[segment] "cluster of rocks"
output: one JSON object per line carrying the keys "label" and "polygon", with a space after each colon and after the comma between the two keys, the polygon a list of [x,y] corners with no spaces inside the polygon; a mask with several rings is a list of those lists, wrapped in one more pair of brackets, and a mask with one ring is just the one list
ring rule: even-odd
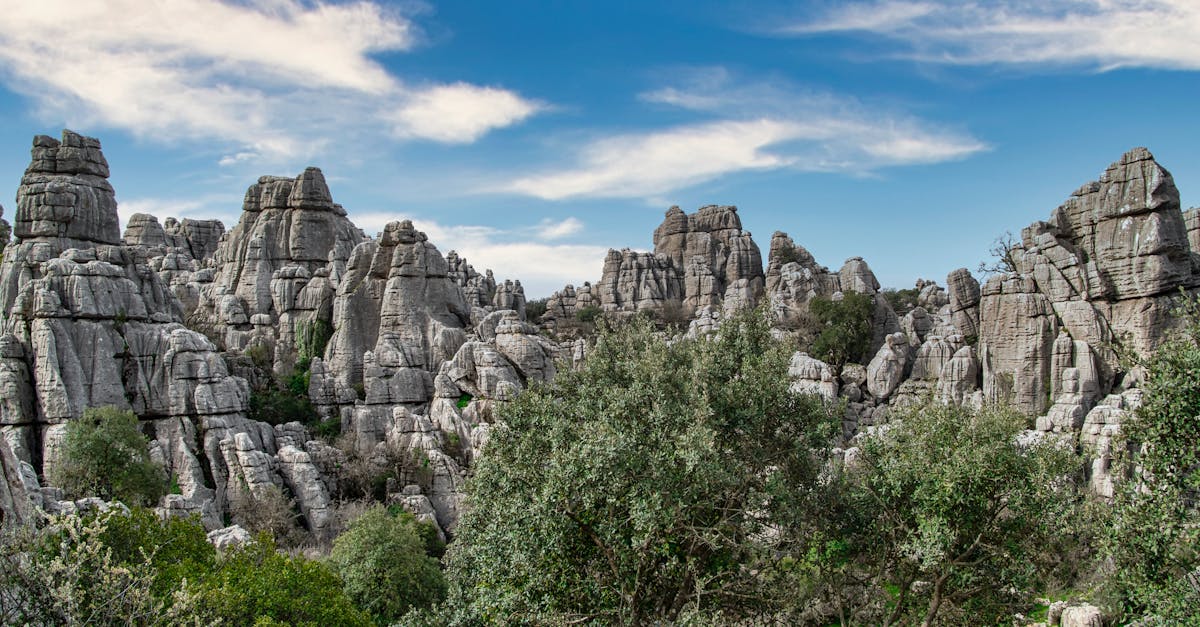
{"label": "cluster of rocks", "polygon": [[[1096,493],[1112,495],[1111,449],[1125,417],[1140,402],[1136,372],[1125,373],[1112,347],[1118,342],[1145,354],[1169,331],[1172,294],[1200,285],[1200,212],[1181,212],[1174,182],[1143,148],[1130,152],[1050,215],[1026,229],[1009,255],[1013,271],[990,276],[982,286],[965,268],[949,273],[944,286],[921,280],[914,307],[898,316],[866,261],[854,256],[833,272],[782,231],[772,235],[766,264],[733,206],[707,206],[690,215],[673,206],[655,232],[653,253],[610,250],[600,280],[566,287],[549,298],[539,326],[525,320],[526,297],[519,281],[497,281],[490,270],[480,273],[454,251],[444,255],[409,221],[393,221],[372,239],[360,231],[333,200],[321,171],[312,167],[295,177],[262,177],[247,190],[239,223],[227,232],[219,221],[132,216],[122,237],[100,142],[65,131],[61,140],[39,136],[17,195],[13,243],[4,249],[0,275],[0,511],[7,520],[27,520],[37,511],[79,507],[42,482],[67,425],[90,407],[111,406],[136,412],[152,441],[151,453],[181,488],[159,504],[164,514],[200,514],[217,543],[237,543],[246,532],[223,526],[233,504],[283,491],[318,537],[334,532],[337,503],[354,460],[402,471],[389,479],[386,497],[450,533],[458,514],[460,487],[497,417],[497,405],[586,353],[583,339],[557,345],[545,338],[588,311],[617,317],[648,311],[668,322],[688,323],[691,336],[711,332],[731,310],[766,304],[784,332],[805,323],[815,299],[839,300],[860,293],[872,303],[869,359],[836,368],[804,353],[794,355],[788,372],[795,389],[845,403],[844,437],[887,422],[889,410],[929,398],[962,406],[1005,401],[1036,417],[1038,437],[1066,437],[1092,453],[1087,474]],[[308,398],[320,416],[341,426],[338,445],[313,437],[304,423],[268,424],[249,418],[250,396],[267,378],[306,374]]]}
{"label": "cluster of rocks", "polygon": [[[510,397],[530,381],[553,377],[556,349],[524,321],[525,294],[519,282],[497,283],[452,253],[445,258],[408,221],[390,223],[376,239],[367,238],[333,201],[320,169],[310,168],[295,178],[262,177],[248,189],[239,223],[229,232],[217,221],[132,216],[122,237],[107,165],[98,141],[65,130],[61,141],[40,135],[34,141],[31,163],[18,190],[15,237],[0,267],[0,460],[3,464],[0,509],[6,520],[27,520],[37,509],[56,511],[70,506],[59,490],[41,484],[67,425],[89,407],[110,406],[135,412],[151,440],[151,455],[180,487],[159,504],[164,514],[199,514],[207,527],[218,531],[238,500],[266,498],[276,489],[290,496],[309,530],[319,537],[331,534],[339,470],[348,455],[410,451],[412,462],[433,469],[424,486],[394,485],[394,499],[446,528],[454,523],[463,468],[481,443],[496,400]],[[252,386],[243,375],[261,378],[262,373],[245,367],[239,355],[267,356],[266,370],[290,375],[298,362],[308,362],[311,400],[325,416],[341,422],[351,448],[345,452],[313,437],[301,423],[271,425],[248,418]]]}

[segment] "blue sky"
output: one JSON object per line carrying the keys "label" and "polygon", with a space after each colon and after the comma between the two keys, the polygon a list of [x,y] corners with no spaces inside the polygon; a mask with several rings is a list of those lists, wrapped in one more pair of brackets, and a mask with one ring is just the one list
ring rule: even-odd
{"label": "blue sky", "polygon": [[499,278],[521,278],[532,297],[599,277],[605,249],[651,247],[651,233],[669,205],[735,204],[765,253],[772,231],[784,230],[833,269],[850,256],[864,256],[885,286],[910,287],[919,276],[943,282],[948,270],[980,263],[994,237],[1040,219],[1129,148],[1146,145],[1175,176],[1186,207],[1199,202],[1200,3],[1189,0],[1064,0],[1059,2],[916,0],[723,2],[309,2],[298,0],[38,0],[0,0],[0,185],[8,219],[32,136],[68,128],[102,139],[123,214],[219,218],[232,228],[246,187],[262,174],[295,175],[309,164],[323,168],[336,199],[370,235],[391,219],[412,218],[444,252],[455,248],[478,268],[491,267]]}

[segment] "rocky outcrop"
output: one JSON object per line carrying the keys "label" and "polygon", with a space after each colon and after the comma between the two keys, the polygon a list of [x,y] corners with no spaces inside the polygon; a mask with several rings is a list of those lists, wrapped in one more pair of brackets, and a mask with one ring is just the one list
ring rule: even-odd
{"label": "rocky outcrop", "polygon": [[355,246],[366,238],[349,220],[343,207],[333,202],[321,170],[310,167],[295,178],[264,176],[247,189],[240,221],[223,239],[212,257],[215,270],[211,284],[200,293],[200,312],[212,329],[219,329],[226,348],[244,351],[254,339],[266,343],[270,349],[278,371],[286,371],[297,355],[296,337],[313,324],[332,325],[333,293]]}

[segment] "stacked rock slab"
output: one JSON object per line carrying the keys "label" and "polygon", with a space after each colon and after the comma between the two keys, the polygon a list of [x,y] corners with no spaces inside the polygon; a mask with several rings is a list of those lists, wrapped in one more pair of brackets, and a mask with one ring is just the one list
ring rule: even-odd
{"label": "stacked rock slab", "polygon": [[206,432],[210,421],[231,428],[245,425],[245,382],[226,376],[224,364],[209,341],[180,325],[180,306],[147,264],[144,249],[123,245],[117,232],[117,207],[113,190],[107,181],[108,167],[97,141],[64,130],[62,142],[41,135],[34,140],[32,160],[18,191],[17,236],[0,267],[0,310],[5,314],[0,346],[0,388],[6,392],[2,421],[6,444],[20,461],[39,471],[54,461],[54,449],[68,422],[79,418],[86,407],[109,406],[132,410],[153,424],[152,431],[170,453],[159,458],[178,480],[182,494],[174,495],[180,509],[203,514],[209,522],[217,515],[212,488],[204,485],[196,423]]}
{"label": "stacked rock slab", "polygon": [[212,327],[221,331],[227,349],[244,351],[252,341],[261,340],[273,345],[276,368],[285,371],[297,352],[297,337],[315,324],[332,325],[334,291],[354,247],[366,238],[349,220],[344,209],[333,201],[321,170],[310,167],[295,178],[263,176],[247,190],[239,223],[226,234],[214,254],[215,273],[212,284],[201,292],[200,309]]}
{"label": "stacked rock slab", "polygon": [[669,318],[689,319],[699,309],[707,306],[731,309],[756,305],[764,293],[764,279],[761,254],[750,233],[742,230],[736,206],[705,206],[694,214],[686,214],[677,206],[668,210],[662,223],[654,232],[654,253],[610,250],[605,260],[603,274],[595,290],[601,308],[608,312],[652,311]]}
{"label": "stacked rock slab", "polygon": [[138,213],[129,217],[123,238],[125,245],[142,248],[148,257],[148,264],[181,303],[185,319],[191,319],[199,304],[201,291],[213,281],[213,272],[209,265],[225,231],[223,223],[218,220],[194,220],[187,217],[181,222],[173,218],[167,218],[164,225],[153,215]]}
{"label": "stacked rock slab", "polygon": [[[1115,385],[1122,368],[1111,345],[1117,342],[1145,356],[1155,349],[1173,323],[1171,305],[1180,288],[1192,289],[1200,278],[1193,271],[1196,262],[1174,180],[1145,148],[1135,148],[1111,165],[1098,180],[1082,186],[1044,222],[1037,222],[1022,231],[1022,239],[1011,252],[1016,273],[992,276],[983,287],[980,299],[980,347],[985,395],[992,399],[1011,402],[1032,415],[1045,414],[1060,393],[1057,384],[1069,367],[1085,374],[1086,389],[1080,404],[1067,397],[1072,423]],[[951,281],[952,308],[969,312],[970,291]],[[1055,342],[1061,330],[1072,344],[1069,350],[1059,350],[1064,359],[1053,360]],[[1064,422],[1066,405],[1058,409],[1059,419],[1044,422],[1045,426]]]}

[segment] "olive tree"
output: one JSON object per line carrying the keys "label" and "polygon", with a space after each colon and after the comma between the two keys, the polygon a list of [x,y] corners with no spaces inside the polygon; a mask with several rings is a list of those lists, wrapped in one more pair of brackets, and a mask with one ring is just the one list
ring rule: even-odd
{"label": "olive tree", "polygon": [[132,412],[109,407],[87,408],[81,418],[68,423],[56,462],[48,465],[47,478],[54,485],[61,488],[71,497],[97,496],[109,500],[116,499],[132,505],[153,504],[167,491],[166,472],[149,458],[148,439],[138,430],[138,420]]}
{"label": "olive tree", "polygon": [[842,525],[823,525],[838,549],[818,557],[825,585],[843,623],[930,624],[950,610],[978,624],[995,624],[1029,603],[1029,593],[1038,589],[1054,564],[1055,545],[1080,496],[1073,478],[1081,466],[1070,442],[1024,434],[1025,418],[1011,409],[990,406],[979,410],[932,403],[895,412],[891,423],[864,436],[835,481],[840,485]]}
{"label": "olive tree", "polygon": [[772,611],[787,592],[772,583],[782,561],[777,551],[779,531],[813,507],[826,445],[835,432],[835,411],[818,399],[791,392],[786,374],[789,352],[773,339],[763,312],[746,312],[726,320],[712,338],[668,338],[643,319],[616,331],[603,331],[580,369],[562,371],[551,384],[531,388],[501,408],[502,423],[494,429],[473,477],[467,482],[465,511],[447,555],[451,597],[447,603],[473,620],[543,624],[578,622],[637,624],[678,620],[686,615],[745,617]]}

